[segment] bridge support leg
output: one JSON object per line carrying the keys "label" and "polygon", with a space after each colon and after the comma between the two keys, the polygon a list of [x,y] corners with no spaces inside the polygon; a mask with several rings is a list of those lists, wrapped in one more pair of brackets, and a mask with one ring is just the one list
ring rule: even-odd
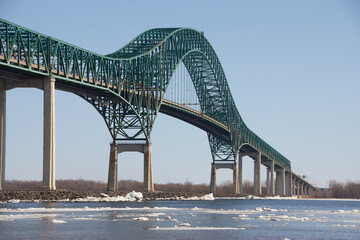
{"label": "bridge support leg", "polygon": [[261,185],[261,153],[259,152],[255,160],[254,161],[254,194],[262,194]]}
{"label": "bridge support leg", "polygon": [[6,92],[2,82],[0,82],[0,191],[4,189],[5,179],[5,160],[6,140]]}
{"label": "bridge support leg", "polygon": [[267,168],[267,195],[274,195],[275,191],[274,186],[275,188],[274,183],[274,162],[272,161],[271,160],[270,167]]}
{"label": "bridge support leg", "polygon": [[117,144],[115,142],[111,144],[110,145],[110,149],[109,166],[108,179],[108,183],[107,190],[110,191],[117,191],[118,189],[118,183],[117,172],[118,158]]}
{"label": "bridge support leg", "polygon": [[238,194],[239,192],[239,186],[238,171],[238,167],[236,162],[235,161],[233,168],[233,193]]}
{"label": "bridge support leg", "polygon": [[216,164],[214,163],[212,163],[211,168],[211,173],[210,188],[210,192],[214,194],[215,194],[216,190]]}
{"label": "bridge support leg", "polygon": [[292,195],[296,195],[296,182],[294,178],[292,178]]}
{"label": "bridge support leg", "polygon": [[55,182],[55,78],[45,78],[43,82],[44,86],[44,138],[43,142],[44,146],[43,159],[43,188],[45,189],[52,190],[56,189]]}
{"label": "bridge support leg", "polygon": [[243,176],[242,161],[243,163],[242,158],[242,157],[239,153],[238,168],[238,172],[239,188],[239,193],[242,194],[243,194]]}
{"label": "bridge support leg", "polygon": [[276,194],[281,195],[285,195],[285,169],[283,168],[281,169],[280,170],[276,172]]}
{"label": "bridge support leg", "polygon": [[144,147],[144,191],[150,191],[148,192],[154,191],[153,177],[152,164],[152,160],[151,143],[147,143]]}
{"label": "bridge support leg", "polygon": [[300,182],[301,181],[297,180],[297,195],[300,196],[301,195],[300,186]]}
{"label": "bridge support leg", "polygon": [[290,196],[294,195],[293,194],[292,192],[293,186],[292,177],[292,173],[288,172],[285,173],[286,182],[285,186],[286,188],[285,195]]}

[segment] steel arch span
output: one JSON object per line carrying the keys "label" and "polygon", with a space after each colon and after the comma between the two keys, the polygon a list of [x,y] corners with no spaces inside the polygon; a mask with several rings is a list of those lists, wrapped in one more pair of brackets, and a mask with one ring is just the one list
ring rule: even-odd
{"label": "steel arch span", "polygon": [[[22,85],[13,80],[19,77],[30,80],[40,76],[53,78],[57,89],[73,92],[92,104],[102,116],[114,141],[123,139],[128,140],[142,139],[149,142],[152,128],[157,115],[160,112],[176,117],[199,127],[207,132],[213,158],[213,162],[236,162],[237,155],[243,151],[261,153],[264,159],[273,163],[291,173],[291,164],[287,159],[249,129],[241,118],[234,101],[221,64],[213,48],[201,32],[188,28],[158,28],[145,31],[119,50],[105,56],[92,52],[0,19],[0,77],[6,81],[3,89],[7,90]],[[201,111],[196,111],[164,98],[165,93],[174,74],[180,63],[184,64],[190,76],[200,104]]]}

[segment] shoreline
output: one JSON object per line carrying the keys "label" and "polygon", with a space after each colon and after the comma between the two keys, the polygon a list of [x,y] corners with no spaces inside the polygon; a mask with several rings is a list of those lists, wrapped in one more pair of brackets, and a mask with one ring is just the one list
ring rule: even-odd
{"label": "shoreline", "polygon": [[164,200],[204,200],[227,199],[250,200],[317,200],[340,201],[360,201],[360,199],[323,198],[302,197],[296,196],[258,196],[239,194],[221,194],[213,196],[211,193],[197,192],[199,193],[191,192],[162,192],[158,191],[152,192],[119,192],[97,191],[81,191],[63,190],[58,190],[10,190],[0,191],[0,203],[36,202],[100,202],[133,201],[137,201],[141,200],[145,201]]}

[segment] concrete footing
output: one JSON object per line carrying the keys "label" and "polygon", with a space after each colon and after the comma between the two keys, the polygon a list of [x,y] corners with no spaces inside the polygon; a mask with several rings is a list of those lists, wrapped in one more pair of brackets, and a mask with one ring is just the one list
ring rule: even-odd
{"label": "concrete footing", "polygon": [[43,142],[44,146],[43,159],[43,188],[45,189],[52,190],[56,189],[55,182],[55,78],[45,78],[43,83],[44,85],[44,138]]}
{"label": "concrete footing", "polygon": [[117,167],[118,163],[118,154],[125,152],[139,152],[144,154],[144,191],[154,191],[153,175],[152,166],[152,162],[151,143],[138,144],[128,143],[119,144],[117,143],[112,143],[110,147],[109,173],[108,176],[108,191],[117,191],[118,189],[117,181],[118,181]]}

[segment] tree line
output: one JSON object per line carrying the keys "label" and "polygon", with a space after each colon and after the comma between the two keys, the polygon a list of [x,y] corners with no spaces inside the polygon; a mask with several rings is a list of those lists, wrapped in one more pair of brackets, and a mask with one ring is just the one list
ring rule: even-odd
{"label": "tree line", "polygon": [[[360,181],[348,181],[344,183],[334,180],[328,182],[328,187],[319,192],[315,192],[314,197],[321,198],[360,198]],[[106,191],[107,187],[107,183],[99,181],[86,180],[82,179],[78,179],[76,180],[56,180],[57,189],[61,189],[75,191]],[[209,184],[195,184],[187,180],[185,183],[178,183],[154,184],[155,191],[172,192],[182,192],[203,193],[207,193],[211,190]],[[42,181],[30,181],[10,180],[5,182],[5,190],[42,190]],[[118,183],[118,189],[120,192],[141,191],[143,190],[143,182],[132,180],[120,180]],[[232,181],[226,181],[216,186],[216,195],[227,194],[233,194],[233,185]],[[245,180],[243,184],[243,191],[245,195],[249,195],[253,194],[253,182]],[[261,192],[266,193],[266,188],[263,184]]]}

